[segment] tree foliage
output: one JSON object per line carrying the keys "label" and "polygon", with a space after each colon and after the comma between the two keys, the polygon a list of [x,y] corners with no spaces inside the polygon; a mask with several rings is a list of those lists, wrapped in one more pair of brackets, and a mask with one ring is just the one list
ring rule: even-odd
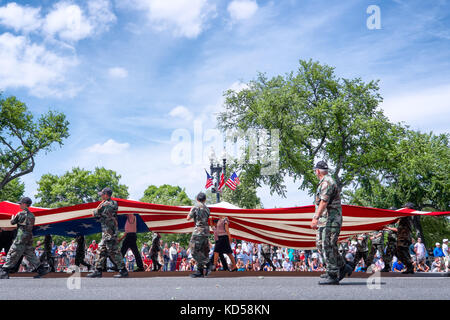
{"label": "tree foliage", "polygon": [[4,188],[0,190],[0,201],[2,201],[19,202],[22,197],[24,196],[25,186],[19,179],[14,179],[4,186]]}
{"label": "tree foliage", "polygon": [[192,201],[186,193],[185,190],[178,186],[173,186],[166,184],[158,187],[154,185],[150,185],[144,192],[144,196],[140,200],[140,201],[149,203],[169,205],[178,206],[188,206],[192,205]]}
{"label": "tree foliage", "polygon": [[364,181],[354,193],[350,193],[352,203],[360,205],[370,205],[382,208],[395,207],[401,207],[408,202],[412,202],[420,210],[426,207],[431,208],[435,211],[450,211],[450,155],[449,134],[435,135],[431,133],[424,133],[408,130],[399,143],[391,150],[390,163],[377,174],[370,177]]}
{"label": "tree foliage", "polygon": [[[177,206],[191,206],[193,202],[186,193],[185,190],[178,186],[174,186],[165,184],[158,187],[154,185],[150,185],[144,192],[144,196],[139,200],[143,202],[158,204]],[[186,249],[188,245],[191,235],[189,234],[162,234],[161,237],[165,243],[177,242]],[[151,241],[152,234],[147,233],[145,234],[138,234],[138,242],[140,246],[145,242]]]}
{"label": "tree foliage", "polygon": [[97,201],[99,200],[98,192],[107,187],[111,188],[113,192],[113,197],[126,199],[129,195],[127,186],[119,183],[121,176],[114,171],[96,167],[94,171],[90,171],[76,167],[60,176],[51,174],[44,174],[38,182],[38,192],[35,197],[40,200],[35,204],[44,207],[53,208]]}
{"label": "tree foliage", "polygon": [[337,78],[332,67],[311,61],[300,61],[299,69],[284,76],[277,76],[270,79],[264,74],[259,74],[257,78],[249,83],[246,89],[239,91],[228,90],[225,94],[225,111],[219,114],[218,119],[219,127],[223,130],[278,129],[280,137],[279,154],[279,171],[271,175],[261,175],[262,164],[250,164],[246,162],[239,166],[251,183],[256,186],[269,185],[272,192],[285,196],[284,177],[288,175],[300,182],[300,188],[313,192],[317,183],[312,169],[315,161],[323,158],[334,169],[332,173],[340,188],[346,188],[372,174],[384,166],[392,148],[397,142],[404,129],[399,125],[392,124],[378,107],[382,99],[379,93],[378,82],[372,81],[365,83],[360,78],[350,79]]}
{"label": "tree foliage", "polygon": [[38,153],[51,151],[54,145],[62,145],[64,139],[69,136],[68,128],[69,124],[64,114],[54,111],[50,111],[43,115],[35,122],[33,115],[28,110],[26,104],[20,101],[13,96],[4,99],[0,97],[0,191],[10,182],[33,171],[35,166],[35,158]]}

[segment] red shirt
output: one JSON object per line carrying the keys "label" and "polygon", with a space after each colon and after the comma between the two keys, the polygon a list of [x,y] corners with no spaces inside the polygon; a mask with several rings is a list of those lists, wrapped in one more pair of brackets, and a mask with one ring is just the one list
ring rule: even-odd
{"label": "red shirt", "polygon": [[95,245],[93,244],[90,245],[89,248],[90,249],[93,251],[96,251],[98,248],[98,244],[96,243]]}

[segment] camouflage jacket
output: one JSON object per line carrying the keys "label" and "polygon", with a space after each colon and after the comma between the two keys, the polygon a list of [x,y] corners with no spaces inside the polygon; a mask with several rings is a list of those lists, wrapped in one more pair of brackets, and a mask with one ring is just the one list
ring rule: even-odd
{"label": "camouflage jacket", "polygon": [[408,246],[412,243],[412,239],[411,235],[413,228],[412,221],[411,217],[404,217],[399,220],[397,230],[398,230],[397,235],[397,245],[402,246]]}
{"label": "camouflage jacket", "polygon": [[32,241],[33,236],[32,232],[35,222],[35,216],[30,212],[28,207],[11,218],[11,225],[17,225],[17,235],[15,239],[15,244],[24,243],[28,243]]}
{"label": "camouflage jacket", "polygon": [[314,203],[317,211],[319,205],[321,200],[328,202],[328,204],[325,210],[319,218],[319,227],[324,221],[329,216],[342,216],[342,211],[340,195],[340,191],[336,183],[332,177],[328,174],[320,180],[315,196],[315,200]]}
{"label": "camouflage jacket", "polygon": [[366,234],[361,234],[357,237],[359,238],[362,237],[362,239],[359,239],[358,238],[356,247],[358,252],[364,252],[368,251],[368,238]]}
{"label": "camouflage jacket", "polygon": [[160,245],[160,241],[161,237],[155,233],[154,233],[152,237],[152,244],[150,250],[152,252],[157,252],[161,250]]}
{"label": "camouflage jacket", "polygon": [[[396,245],[397,241],[397,233],[391,230],[387,230],[383,232],[387,232],[388,237],[387,238],[387,242],[388,244],[392,244]],[[398,226],[394,225],[389,225],[389,227],[395,228]]]}
{"label": "camouflage jacket", "polygon": [[94,216],[100,221],[102,229],[102,235],[106,240],[110,240],[116,238],[118,233],[118,228],[117,215],[118,205],[116,201],[110,199],[103,202],[102,206],[98,210],[94,210]]}
{"label": "camouflage jacket", "polygon": [[[380,245],[384,244],[384,233],[381,231],[376,231],[370,234],[373,239],[371,241],[373,246],[374,245]],[[377,236],[380,232],[381,234],[378,238]]]}
{"label": "camouflage jacket", "polygon": [[206,205],[197,203],[191,210],[189,214],[190,217],[193,218],[195,225],[192,235],[198,235],[209,236],[210,232],[208,221],[209,220],[210,212],[209,208]]}

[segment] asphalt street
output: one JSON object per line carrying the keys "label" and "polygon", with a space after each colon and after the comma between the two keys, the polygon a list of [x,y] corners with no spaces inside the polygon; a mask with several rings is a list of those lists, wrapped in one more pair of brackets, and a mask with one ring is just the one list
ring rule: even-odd
{"label": "asphalt street", "polygon": [[119,279],[111,278],[92,279],[84,278],[57,278],[37,279],[16,277],[8,280],[0,280],[0,300],[12,299],[43,300],[51,299],[60,300],[85,299],[156,300],[237,300],[271,300],[342,299],[348,300],[385,299],[431,300],[442,299],[447,300],[450,296],[450,278],[372,278],[368,279],[358,278],[344,279],[339,286],[318,286],[318,277],[251,277],[229,278],[212,278],[192,279],[188,277],[164,277]]}

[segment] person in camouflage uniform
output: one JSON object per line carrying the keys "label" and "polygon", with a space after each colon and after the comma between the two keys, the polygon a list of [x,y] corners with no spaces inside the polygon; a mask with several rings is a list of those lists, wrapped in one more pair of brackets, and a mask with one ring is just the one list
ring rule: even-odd
{"label": "person in camouflage uniform", "polygon": [[197,272],[192,274],[191,277],[202,277],[209,274],[210,261],[209,258],[209,236],[210,232],[209,223],[210,209],[205,205],[206,199],[206,195],[200,192],[197,196],[197,203],[191,210],[187,218],[188,222],[193,219],[195,224],[194,230],[191,237],[189,246],[191,250],[192,256],[197,263]]}
{"label": "person in camouflage uniform", "polygon": [[385,264],[385,266],[382,272],[387,272],[391,271],[392,265],[393,256],[395,255],[397,248],[397,230],[394,225],[390,226],[385,227],[384,232],[387,232],[387,242],[385,250],[383,257],[383,260]]}
{"label": "person in camouflage uniform", "polygon": [[40,256],[40,260],[43,264],[47,263],[49,267],[51,272],[55,272],[55,265],[54,258],[51,253],[52,249],[52,236],[50,235],[45,235],[44,244],[44,251],[42,255]]}
{"label": "person in camouflage uniform", "polygon": [[276,271],[276,268],[273,263],[271,257],[271,246],[268,244],[263,243],[261,246],[261,254],[264,260],[264,262],[262,265],[265,263],[267,263],[272,269],[272,271]]}
{"label": "person in camouflage uniform", "polygon": [[22,210],[11,218],[11,225],[17,225],[17,234],[12,245],[8,251],[6,261],[0,273],[0,279],[8,279],[10,271],[17,266],[20,259],[25,256],[30,264],[34,267],[34,270],[39,274],[34,278],[38,278],[48,273],[48,272],[43,266],[35,254],[35,250],[33,246],[33,236],[32,232],[35,222],[35,216],[30,212],[29,208],[32,203],[31,199],[25,196],[19,203]]}
{"label": "person in camouflage uniform", "polygon": [[[335,285],[347,275],[351,274],[352,268],[346,265],[344,260],[338,250],[338,240],[342,224],[342,210],[340,196],[340,191],[335,181],[328,173],[328,166],[324,161],[320,161],[314,168],[317,177],[320,181],[316,192],[315,201],[316,210],[311,223],[311,227],[318,230],[317,238],[320,248],[318,248],[324,256],[325,263],[327,264],[327,273],[321,278],[326,278],[318,284],[327,285]],[[319,226],[320,219],[323,226]]]}
{"label": "person in camouflage uniform", "polygon": [[127,277],[128,273],[123,260],[123,256],[120,254],[118,239],[118,229],[117,214],[118,206],[117,202],[111,199],[112,191],[110,188],[105,188],[98,194],[102,197],[102,201],[92,215],[100,221],[102,229],[102,239],[99,244],[97,257],[95,265],[96,270],[88,275],[88,277],[94,278],[102,276],[103,267],[106,263],[106,259],[109,257],[119,270],[119,275],[115,275],[116,278]]}
{"label": "person in camouflage uniform", "polygon": [[405,264],[406,268],[405,274],[414,274],[414,268],[411,261],[411,257],[409,251],[409,247],[412,242],[411,234],[413,229],[413,222],[411,217],[401,217],[398,223],[397,232],[397,246],[396,255],[398,259]]}
{"label": "person in camouflage uniform", "polygon": [[377,231],[372,233],[371,233],[370,237],[371,243],[370,253],[368,257],[367,266],[367,267],[371,266],[374,260],[377,251],[379,251],[380,255],[383,255],[384,251],[384,233],[381,231]]}
{"label": "person in camouflage uniform", "polygon": [[357,236],[357,241],[355,257],[353,263],[353,268],[355,268],[358,263],[359,263],[361,259],[363,259],[365,266],[363,269],[364,271],[367,270],[368,264],[368,238],[366,234],[361,234]]}
{"label": "person in camouflage uniform", "polygon": [[158,271],[160,270],[162,266],[159,262],[158,259],[158,255],[161,250],[160,243],[161,236],[158,232],[154,232],[152,239],[152,244],[150,250],[150,257],[152,261],[152,271]]}

